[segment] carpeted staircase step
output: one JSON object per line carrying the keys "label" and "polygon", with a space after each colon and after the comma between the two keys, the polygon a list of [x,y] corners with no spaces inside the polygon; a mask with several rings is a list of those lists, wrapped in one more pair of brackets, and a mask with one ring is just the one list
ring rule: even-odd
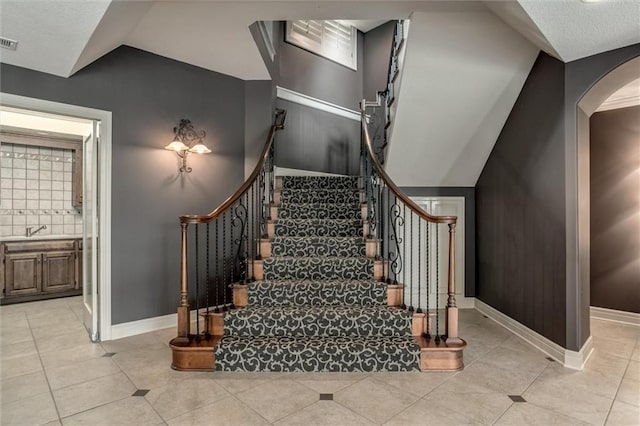
{"label": "carpeted staircase step", "polygon": [[371,279],[374,275],[374,260],[364,257],[272,257],[264,260],[263,265],[263,274],[265,280],[279,279],[312,279],[318,280],[322,279],[329,280],[341,279],[346,280],[366,280]]}
{"label": "carpeted staircase step", "polygon": [[282,176],[282,187],[285,189],[348,189],[358,189],[359,176],[338,176],[334,177],[326,176],[311,177],[307,176]]}
{"label": "carpeted staircase step", "polygon": [[363,220],[327,219],[279,219],[274,221],[274,236],[281,236],[318,237],[363,237]]}
{"label": "carpeted staircase step", "polygon": [[412,336],[374,337],[304,337],[300,338],[288,337],[252,337],[224,336],[215,348],[215,363],[217,371],[241,371],[250,372],[263,371],[286,372],[361,372],[384,371],[418,371],[421,349]]}
{"label": "carpeted staircase step", "polygon": [[301,257],[324,256],[335,256],[352,257],[365,256],[365,242],[363,238],[359,237],[274,237],[271,242],[271,256],[294,256]]}
{"label": "carpeted staircase step", "polygon": [[370,305],[388,305],[387,283],[374,280],[272,280],[270,281],[256,281],[247,284],[248,302],[249,306],[313,306],[336,305],[365,306]]}
{"label": "carpeted staircase step", "polygon": [[353,204],[337,203],[312,203],[306,204],[285,202],[281,204],[278,209],[278,218],[285,219],[344,219],[357,220],[362,218],[362,209],[361,204],[357,203]]}
{"label": "carpeted staircase step", "polygon": [[[313,203],[328,203],[351,204],[356,204],[360,203],[360,191],[356,189],[282,189],[279,198],[279,202],[298,203],[306,204]],[[276,196],[276,200],[278,201],[278,197]]]}

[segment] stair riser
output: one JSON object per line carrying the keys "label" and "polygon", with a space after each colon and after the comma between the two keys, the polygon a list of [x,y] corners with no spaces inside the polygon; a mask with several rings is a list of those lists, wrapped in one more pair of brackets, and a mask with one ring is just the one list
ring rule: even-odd
{"label": "stair riser", "polygon": [[346,223],[320,224],[321,223],[312,224],[304,223],[293,221],[280,221],[276,222],[269,222],[267,228],[269,240],[276,236],[285,237],[292,237],[296,236],[301,237],[362,237],[368,233],[368,225],[356,222],[352,223],[344,222]]}
{"label": "stair riser", "polygon": [[317,218],[322,219],[366,219],[368,210],[366,205],[362,205],[354,210],[347,213],[339,211],[335,212],[330,210],[326,212],[311,214],[302,214],[298,212],[290,211],[282,211],[288,207],[285,205],[275,205],[270,207],[270,217],[273,221],[279,218],[296,219],[313,219]]}
{"label": "stair riser", "polygon": [[[383,278],[383,270],[387,269],[386,265],[383,269],[383,260],[375,260],[373,263],[373,268],[372,275],[364,276],[365,274],[364,270],[362,273],[363,277],[354,278],[350,276],[329,276],[321,274],[319,277],[309,276],[303,273],[299,276],[269,276],[265,279],[264,260],[256,260],[256,261],[248,263],[248,270],[249,276],[255,278],[255,280],[276,279],[370,279],[379,280]],[[385,259],[384,264],[385,265],[389,264]]]}
{"label": "stair riser", "polygon": [[319,280],[324,279],[363,280],[370,279],[374,276],[375,262],[370,259],[363,258],[272,258],[264,260],[263,265],[264,276],[266,280],[283,279],[304,279]]}
{"label": "stair riser", "polygon": [[[389,285],[383,284],[386,289],[386,295],[382,295],[380,289],[369,287],[361,288],[356,294],[340,289],[316,289],[309,295],[310,290],[306,288],[295,290],[282,286],[271,289],[262,289],[251,296],[251,306],[274,305],[294,305],[298,306],[307,305],[335,305],[339,304],[348,305],[372,305],[385,303],[391,307],[402,307],[403,293],[403,285]],[[249,305],[249,288],[252,284],[246,285],[238,284],[233,286],[233,302],[236,307],[245,307]],[[282,303],[273,302],[282,299],[288,299]],[[304,297],[299,295],[304,293]]]}
{"label": "stair riser", "polygon": [[336,257],[360,257],[366,255],[365,245],[362,239],[347,239],[309,238],[299,239],[295,238],[277,237],[270,243],[269,252],[275,256],[298,257],[325,257],[329,256]]}
{"label": "stair riser", "polygon": [[403,311],[398,310],[396,315],[384,315],[362,314],[355,317],[347,314],[340,314],[339,306],[337,315],[330,311],[320,309],[311,313],[308,308],[294,308],[286,312],[272,309],[266,311],[259,315],[253,310],[241,309],[227,314],[224,321],[224,329],[225,335],[241,337],[279,336],[284,337],[374,337],[409,336],[411,332],[411,318]]}
{"label": "stair riser", "polygon": [[381,341],[363,342],[349,338],[339,339],[327,345],[314,339],[303,341],[296,339],[282,339],[276,343],[267,338],[258,338],[251,345],[242,339],[232,339],[226,338],[221,341],[221,346],[216,349],[216,371],[235,371],[256,372],[260,371],[283,372],[362,372],[385,371],[418,371],[420,360],[419,346],[404,339],[387,339],[390,341]]}
{"label": "stair riser", "polygon": [[278,205],[285,201],[291,203],[309,204],[316,203],[321,203],[358,204],[365,202],[365,194],[361,191],[332,191],[334,192],[319,190],[309,191],[287,190],[282,190],[280,191],[274,191],[274,195],[273,200],[274,204]]}
{"label": "stair riser", "polygon": [[[276,178],[275,190],[279,190],[284,188],[289,189],[328,189],[333,188],[356,189],[362,188],[362,178],[358,177],[343,179],[335,179],[313,178],[309,179],[308,177],[304,179],[304,182],[300,182],[303,179],[286,179],[286,183],[281,175]],[[297,180],[298,182],[293,182]]]}

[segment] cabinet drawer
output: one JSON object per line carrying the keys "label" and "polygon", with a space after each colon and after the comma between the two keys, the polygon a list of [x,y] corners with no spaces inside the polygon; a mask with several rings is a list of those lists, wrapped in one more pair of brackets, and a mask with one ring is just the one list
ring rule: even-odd
{"label": "cabinet drawer", "polygon": [[10,242],[4,243],[5,253],[11,253],[31,251],[36,252],[48,251],[52,250],[59,251],[70,251],[75,249],[76,240],[55,240],[49,241],[43,240],[45,241],[28,241]]}

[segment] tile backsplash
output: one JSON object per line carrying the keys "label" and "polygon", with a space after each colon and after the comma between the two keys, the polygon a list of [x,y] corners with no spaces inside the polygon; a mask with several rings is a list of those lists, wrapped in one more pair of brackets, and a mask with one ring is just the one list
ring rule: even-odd
{"label": "tile backsplash", "polygon": [[72,150],[48,148],[7,143],[0,143],[0,237],[25,236],[27,226],[34,230],[45,224],[48,228],[40,231],[36,235],[82,235],[82,212],[75,209],[72,204],[72,168],[74,159]]}

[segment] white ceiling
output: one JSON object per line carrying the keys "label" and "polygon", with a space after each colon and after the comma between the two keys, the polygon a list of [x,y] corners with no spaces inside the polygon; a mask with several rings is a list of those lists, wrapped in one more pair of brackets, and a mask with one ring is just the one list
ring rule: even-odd
{"label": "white ceiling", "polygon": [[[120,45],[127,45],[243,79],[269,79],[268,74],[247,27],[256,20],[312,19],[333,19],[358,20],[363,30],[374,27],[376,22],[407,17],[415,11],[443,8],[474,9],[479,2],[468,1],[454,2],[422,0],[414,1],[353,0],[340,2],[328,0],[296,0],[274,1],[270,0],[200,1],[181,0],[171,1],[149,0],[145,1],[75,0],[0,0],[0,35],[19,41],[18,51],[0,50],[0,61],[61,76],[67,77]],[[568,61],[640,42],[640,3],[636,0],[612,0],[596,3],[586,3],[580,0],[507,0],[498,2],[485,1],[491,10],[540,48],[563,60]]]}

